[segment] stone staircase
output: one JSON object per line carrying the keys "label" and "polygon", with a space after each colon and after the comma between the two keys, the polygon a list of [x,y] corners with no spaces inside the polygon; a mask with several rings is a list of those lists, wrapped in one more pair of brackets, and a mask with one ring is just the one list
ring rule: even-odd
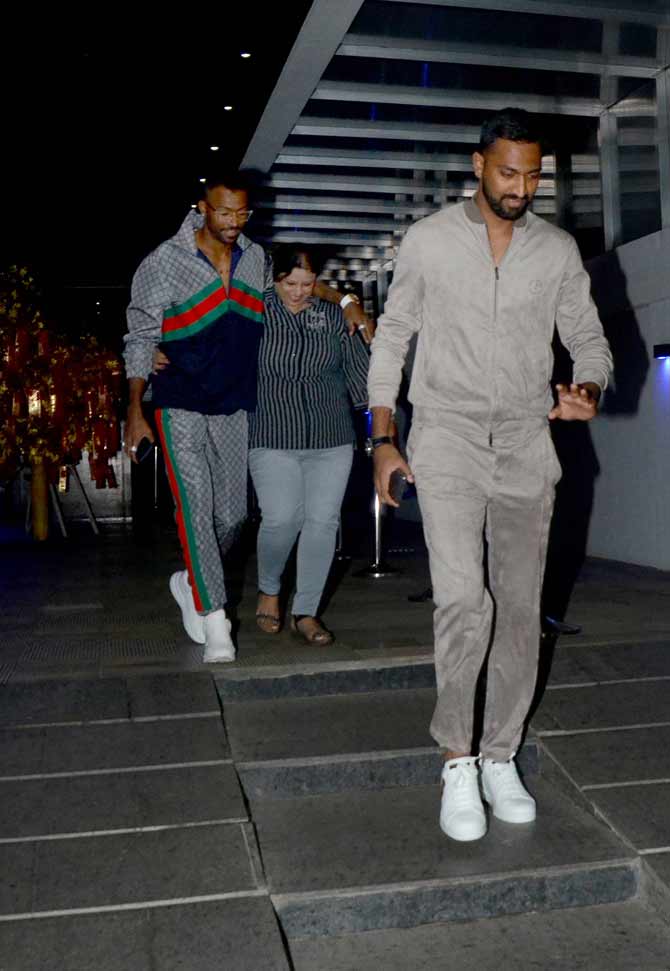
{"label": "stone staircase", "polygon": [[[422,662],[323,664],[296,673],[223,671],[215,676],[231,751],[255,827],[268,892],[283,929],[295,971],[350,969],[431,967],[429,954],[442,943],[453,956],[453,967],[506,968],[505,963],[483,964],[474,938],[463,934],[464,923],[475,927],[484,944],[508,922],[507,938],[512,939],[525,927],[541,963],[524,963],[524,967],[578,967],[570,963],[556,964],[541,949],[542,926],[567,929],[572,921],[587,928],[590,939],[606,938],[605,927],[613,920],[628,928],[622,947],[599,962],[599,954],[590,953],[588,968],[670,967],[670,937],[663,921],[640,904],[641,866],[635,850],[592,814],[578,792],[565,785],[552,759],[543,760],[540,743],[530,737],[519,754],[520,768],[540,807],[536,824],[512,827],[493,819],[485,840],[461,845],[446,839],[438,828],[440,756],[427,731],[435,695],[432,664]],[[463,942],[456,958],[454,934]],[[408,964],[409,945],[417,951]]]}
{"label": "stone staircase", "polygon": [[365,660],[278,668],[224,668],[208,671],[9,683],[0,694],[0,971],[379,971],[445,968],[460,971],[507,971],[515,968],[667,971],[670,965],[668,888],[653,880],[644,857],[605,823],[540,740],[529,738],[518,756],[523,773],[541,808],[536,824],[518,828],[493,820],[486,839],[467,845],[446,840],[437,825],[441,758],[427,731],[434,695],[432,665],[423,660]]}
{"label": "stone staircase", "polygon": [[277,920],[266,890],[255,834],[222,726],[220,704],[209,672],[193,674],[39,681],[9,684],[0,693],[0,971],[209,971],[219,967],[243,971],[287,971],[289,965]]}

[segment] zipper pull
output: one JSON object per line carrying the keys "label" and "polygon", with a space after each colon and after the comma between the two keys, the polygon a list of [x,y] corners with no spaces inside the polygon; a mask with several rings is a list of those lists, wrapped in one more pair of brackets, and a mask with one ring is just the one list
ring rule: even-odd
{"label": "zipper pull", "polygon": [[495,273],[496,281],[500,280],[499,279],[499,268],[496,264],[495,269]]}

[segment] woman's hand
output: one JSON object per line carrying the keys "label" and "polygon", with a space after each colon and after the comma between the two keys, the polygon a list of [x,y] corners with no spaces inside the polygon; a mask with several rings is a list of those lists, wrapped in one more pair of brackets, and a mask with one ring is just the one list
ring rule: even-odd
{"label": "woman's hand", "polygon": [[157,347],[153,351],[152,366],[152,372],[156,374],[167,367],[170,363],[169,358]]}

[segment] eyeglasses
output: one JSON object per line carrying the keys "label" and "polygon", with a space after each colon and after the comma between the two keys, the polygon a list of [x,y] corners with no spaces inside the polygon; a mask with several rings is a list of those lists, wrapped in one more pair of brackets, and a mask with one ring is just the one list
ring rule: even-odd
{"label": "eyeglasses", "polygon": [[222,219],[233,220],[237,223],[244,224],[249,220],[253,213],[253,210],[239,210],[237,211],[226,208],[218,208],[214,207],[206,200],[204,200],[208,208],[218,217]]}

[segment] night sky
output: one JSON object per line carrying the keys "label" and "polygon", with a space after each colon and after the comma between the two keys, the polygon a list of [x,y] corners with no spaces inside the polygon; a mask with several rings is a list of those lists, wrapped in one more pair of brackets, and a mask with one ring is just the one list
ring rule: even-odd
{"label": "night sky", "polygon": [[3,52],[0,62],[3,95],[0,263],[29,263],[41,281],[58,316],[69,306],[74,330],[83,327],[82,314],[116,329],[119,305],[125,302],[132,272],[149,250],[176,231],[188,207],[198,198],[199,180],[225,161],[239,163],[310,5],[310,0],[293,0],[278,6],[250,2],[235,5],[235,14],[225,13],[227,4],[192,14],[166,14],[167,6],[157,7],[155,20],[132,12],[132,8],[95,5],[58,7],[58,14],[47,20],[33,8],[31,16],[3,17]]}

